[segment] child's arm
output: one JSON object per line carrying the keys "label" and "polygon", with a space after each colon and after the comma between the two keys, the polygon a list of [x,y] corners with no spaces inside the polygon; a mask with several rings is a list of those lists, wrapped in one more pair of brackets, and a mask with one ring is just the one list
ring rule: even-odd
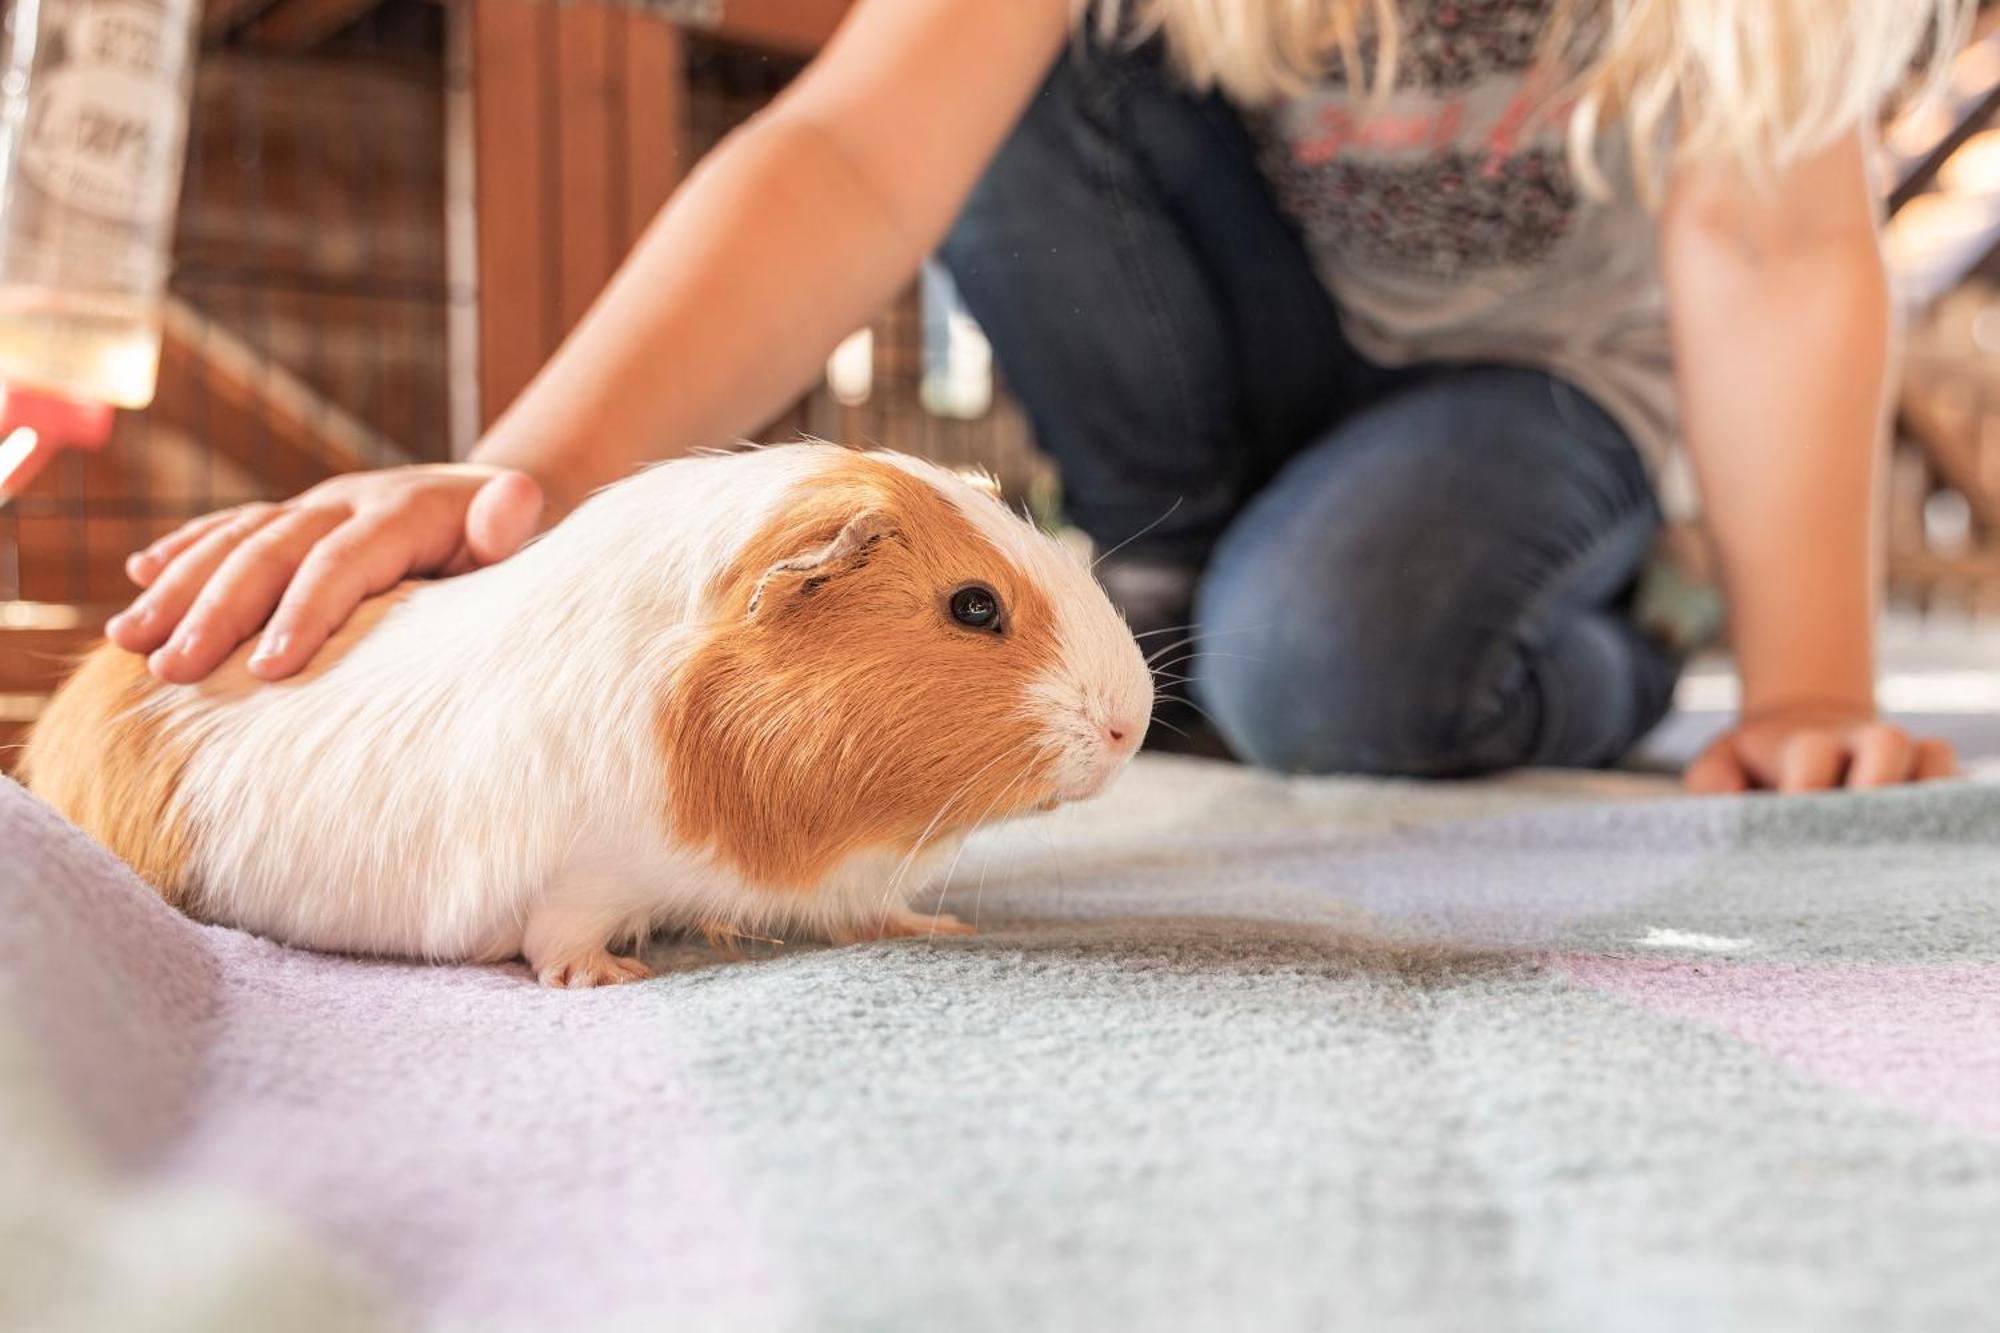
{"label": "child's arm", "polygon": [[1877,499],[1889,349],[1887,287],[1861,144],[1851,137],[1762,187],[1743,183],[1733,166],[1683,168],[1673,186],[1662,221],[1661,243],[1684,427],[1718,554],[1743,692],[1741,719],[1685,775],[1690,788],[1713,791],[1766,787],[1790,791],[1891,784],[1951,771],[1952,753],[1939,742],[1919,742],[1876,719],[1873,676]]}
{"label": "child's arm", "polygon": [[251,668],[268,679],[295,673],[362,599],[411,575],[455,572],[510,555],[533,530],[640,463],[727,441],[774,415],[846,336],[908,279],[938,240],[1054,58],[1069,27],[1068,0],[863,0],[814,64],[776,103],[710,155],[663,210],[579,326],[473,453],[471,464],[341,476],[287,503],[199,519],[131,560],[130,571],[148,590],[106,629],[122,647],[152,654],[153,671],[174,682],[201,679],[270,618]]}

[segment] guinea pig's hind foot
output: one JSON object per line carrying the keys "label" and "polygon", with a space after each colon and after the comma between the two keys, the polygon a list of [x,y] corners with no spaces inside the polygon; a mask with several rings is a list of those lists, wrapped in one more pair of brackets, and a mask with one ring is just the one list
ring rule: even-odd
{"label": "guinea pig's hind foot", "polygon": [[528,959],[528,967],[534,968],[534,978],[546,987],[558,987],[572,991],[586,987],[615,987],[626,981],[644,981],[652,976],[652,969],[639,961],[599,947],[548,959]]}
{"label": "guinea pig's hind foot", "polygon": [[834,930],[830,935],[832,942],[841,945],[872,941],[940,936],[968,936],[975,933],[974,927],[947,913],[928,914],[908,909],[896,909],[877,917],[870,917]]}
{"label": "guinea pig's hind foot", "polygon": [[522,937],[521,952],[542,986],[578,988],[619,984],[648,978],[654,973],[637,958],[615,954],[608,948],[607,927],[602,918],[563,910],[560,905],[544,904],[530,916]]}
{"label": "guinea pig's hind foot", "polygon": [[613,954],[603,947],[597,947],[566,956],[559,956],[543,960],[529,959],[541,985],[558,988],[582,988],[613,985],[650,978],[655,973],[637,958]]}

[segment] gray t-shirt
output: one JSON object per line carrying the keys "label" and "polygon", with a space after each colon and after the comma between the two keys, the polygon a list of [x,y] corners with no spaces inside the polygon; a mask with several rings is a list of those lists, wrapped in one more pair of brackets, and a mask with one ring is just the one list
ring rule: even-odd
{"label": "gray t-shirt", "polygon": [[1251,115],[1251,127],[1275,194],[1300,231],[1359,351],[1384,365],[1466,360],[1528,365],[1561,375],[1589,394],[1624,425],[1658,474],[1667,466],[1676,432],[1671,356],[1657,265],[1655,218],[1637,197],[1618,127],[1599,134],[1598,159],[1612,196],[1601,202],[1587,197],[1570,169],[1565,140],[1567,109],[1533,75],[1548,0],[1416,0],[1403,6],[1405,28],[1396,89],[1370,116],[1366,96],[1334,80],[1310,94]]}

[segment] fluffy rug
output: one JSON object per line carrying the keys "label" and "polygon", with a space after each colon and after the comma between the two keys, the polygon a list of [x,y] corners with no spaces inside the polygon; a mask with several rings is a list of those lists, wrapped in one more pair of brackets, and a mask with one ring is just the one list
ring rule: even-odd
{"label": "fluffy rug", "polygon": [[1099,805],[991,832],[964,856],[945,904],[982,927],[978,938],[837,949],[785,947],[737,963],[669,944],[657,981],[593,993],[538,990],[519,967],[445,969],[319,956],[184,921],[18,787],[0,782],[0,1319],[5,1328],[1040,1328],[1645,1329],[1991,1327],[2000,1290],[2000,789],[1975,782],[1857,797],[1685,801],[1644,778],[1531,779],[1444,787],[1279,780],[1228,768],[1146,760]]}

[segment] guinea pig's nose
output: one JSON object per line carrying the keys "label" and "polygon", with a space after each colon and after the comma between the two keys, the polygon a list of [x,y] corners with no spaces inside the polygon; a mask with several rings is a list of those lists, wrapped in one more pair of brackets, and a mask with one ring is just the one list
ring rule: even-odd
{"label": "guinea pig's nose", "polygon": [[1103,726],[1103,734],[1108,744],[1114,749],[1128,749],[1136,745],[1141,730],[1140,726],[1125,718],[1115,718]]}

